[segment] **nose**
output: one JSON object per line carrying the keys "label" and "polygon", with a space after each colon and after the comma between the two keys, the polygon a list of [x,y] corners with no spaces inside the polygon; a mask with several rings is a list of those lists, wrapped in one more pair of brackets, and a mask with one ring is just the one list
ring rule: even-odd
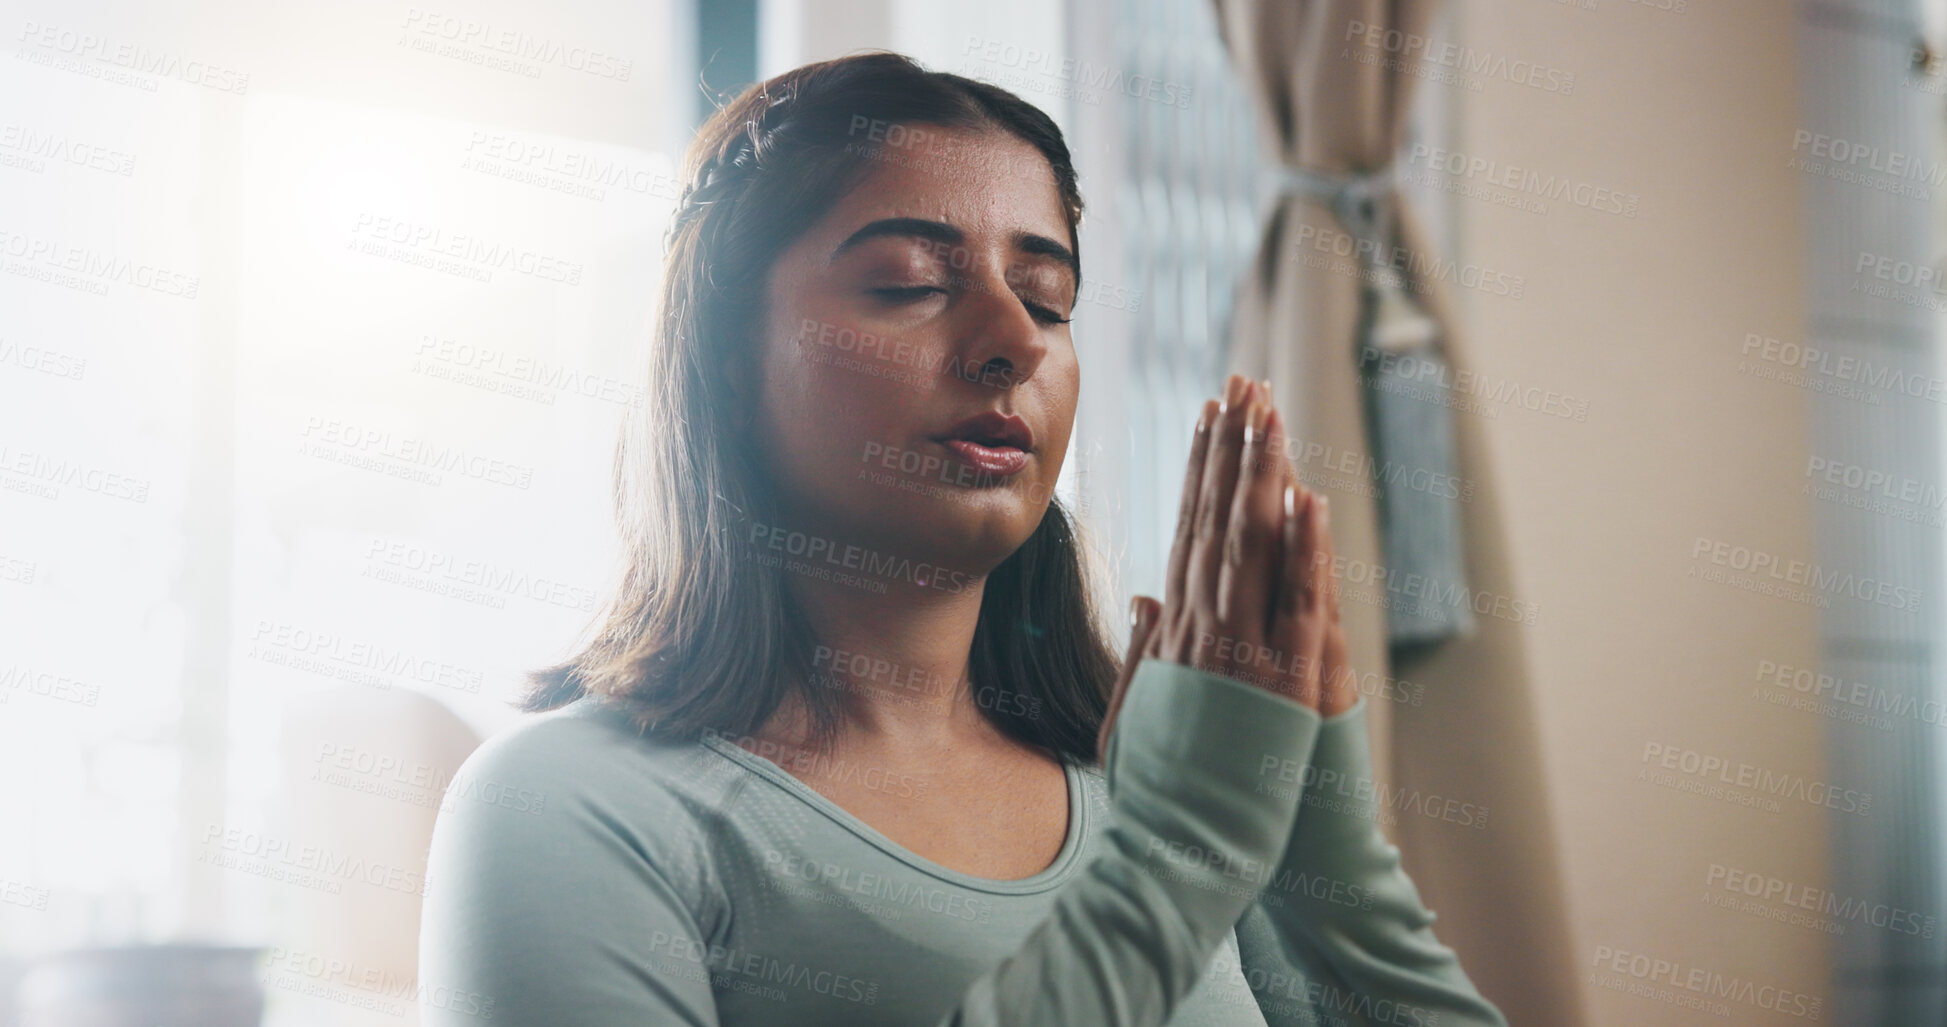
{"label": "nose", "polygon": [[1036,320],[1000,275],[986,275],[971,282],[966,294],[969,300],[961,304],[966,327],[959,333],[961,376],[968,380],[1006,390],[1032,377],[1051,348],[1045,327]]}

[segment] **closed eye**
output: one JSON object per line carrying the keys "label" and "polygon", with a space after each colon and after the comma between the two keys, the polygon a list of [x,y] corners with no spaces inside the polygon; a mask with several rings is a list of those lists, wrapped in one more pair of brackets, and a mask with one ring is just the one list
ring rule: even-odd
{"label": "closed eye", "polygon": [[1064,324],[1072,322],[1072,316],[1064,317],[1050,308],[1037,304],[1024,301],[1024,306],[1037,321],[1045,325]]}
{"label": "closed eye", "polygon": [[934,286],[910,286],[906,287],[890,287],[870,289],[870,293],[892,303],[909,303],[925,298],[928,294],[935,293],[945,294],[948,290]]}
{"label": "closed eye", "polygon": [[[946,288],[936,286],[875,287],[867,291],[887,302],[894,304],[905,304],[919,301],[934,293],[945,295],[950,291]],[[1023,300],[1023,306],[1038,323],[1049,326],[1073,322],[1072,316],[1064,317],[1050,307]]]}

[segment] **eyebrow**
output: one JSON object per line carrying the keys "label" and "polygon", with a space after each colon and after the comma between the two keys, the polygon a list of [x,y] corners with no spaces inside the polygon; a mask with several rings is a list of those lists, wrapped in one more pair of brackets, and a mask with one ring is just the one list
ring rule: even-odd
{"label": "eyebrow", "polygon": [[[965,239],[964,232],[947,223],[917,218],[898,217],[875,220],[861,227],[839,244],[831,254],[834,258],[855,246],[873,238],[888,236],[902,236],[918,238],[949,245],[962,245]],[[1053,239],[1033,233],[1018,232],[1012,241],[1018,249],[1033,255],[1051,257],[1067,267],[1076,282],[1080,280],[1079,261],[1071,249]]]}

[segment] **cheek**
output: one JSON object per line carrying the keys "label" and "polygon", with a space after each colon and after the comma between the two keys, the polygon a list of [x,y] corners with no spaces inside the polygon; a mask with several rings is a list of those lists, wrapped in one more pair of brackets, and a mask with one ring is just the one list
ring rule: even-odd
{"label": "cheek", "polygon": [[817,482],[831,482],[833,487],[844,487],[846,474],[854,470],[874,448],[903,445],[903,434],[897,431],[911,391],[896,382],[864,372],[872,363],[846,347],[794,336],[776,341],[766,362],[764,390],[766,433],[774,467],[804,488],[829,491]]}
{"label": "cheek", "polygon": [[1044,361],[1039,376],[1042,380],[1042,403],[1048,417],[1051,447],[1058,460],[1065,451],[1072,432],[1079,399],[1080,371],[1072,352],[1058,365],[1052,355]]}

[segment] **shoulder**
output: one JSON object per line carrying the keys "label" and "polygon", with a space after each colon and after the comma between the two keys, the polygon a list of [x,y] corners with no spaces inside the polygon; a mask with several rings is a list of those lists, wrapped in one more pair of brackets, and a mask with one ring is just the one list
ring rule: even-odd
{"label": "shoulder", "polygon": [[[520,787],[570,802],[611,804],[618,809],[659,802],[720,804],[738,781],[737,769],[701,743],[674,741],[636,734],[621,714],[588,698],[549,712],[535,715],[485,740],[456,770],[451,791],[466,785],[464,795],[485,800],[489,793]],[[545,808],[548,799],[535,794],[533,804]]]}
{"label": "shoulder", "polygon": [[713,818],[719,805],[736,805],[737,769],[705,746],[639,737],[623,718],[584,701],[524,719],[480,745],[455,772],[438,813],[427,857],[418,942],[423,1024],[479,1023],[451,1004],[433,1008],[437,996],[465,997],[497,1023],[537,1024],[704,1023],[711,1003],[708,978],[692,957],[726,933],[732,911],[720,882]]}
{"label": "shoulder", "polygon": [[433,860],[457,867],[495,866],[500,874],[529,879],[544,874],[573,877],[603,867],[664,882],[695,904],[708,905],[708,896],[718,890],[710,852],[712,836],[746,784],[747,773],[703,744],[638,736],[620,714],[586,698],[523,721],[483,742],[456,770],[441,805],[435,830]]}

